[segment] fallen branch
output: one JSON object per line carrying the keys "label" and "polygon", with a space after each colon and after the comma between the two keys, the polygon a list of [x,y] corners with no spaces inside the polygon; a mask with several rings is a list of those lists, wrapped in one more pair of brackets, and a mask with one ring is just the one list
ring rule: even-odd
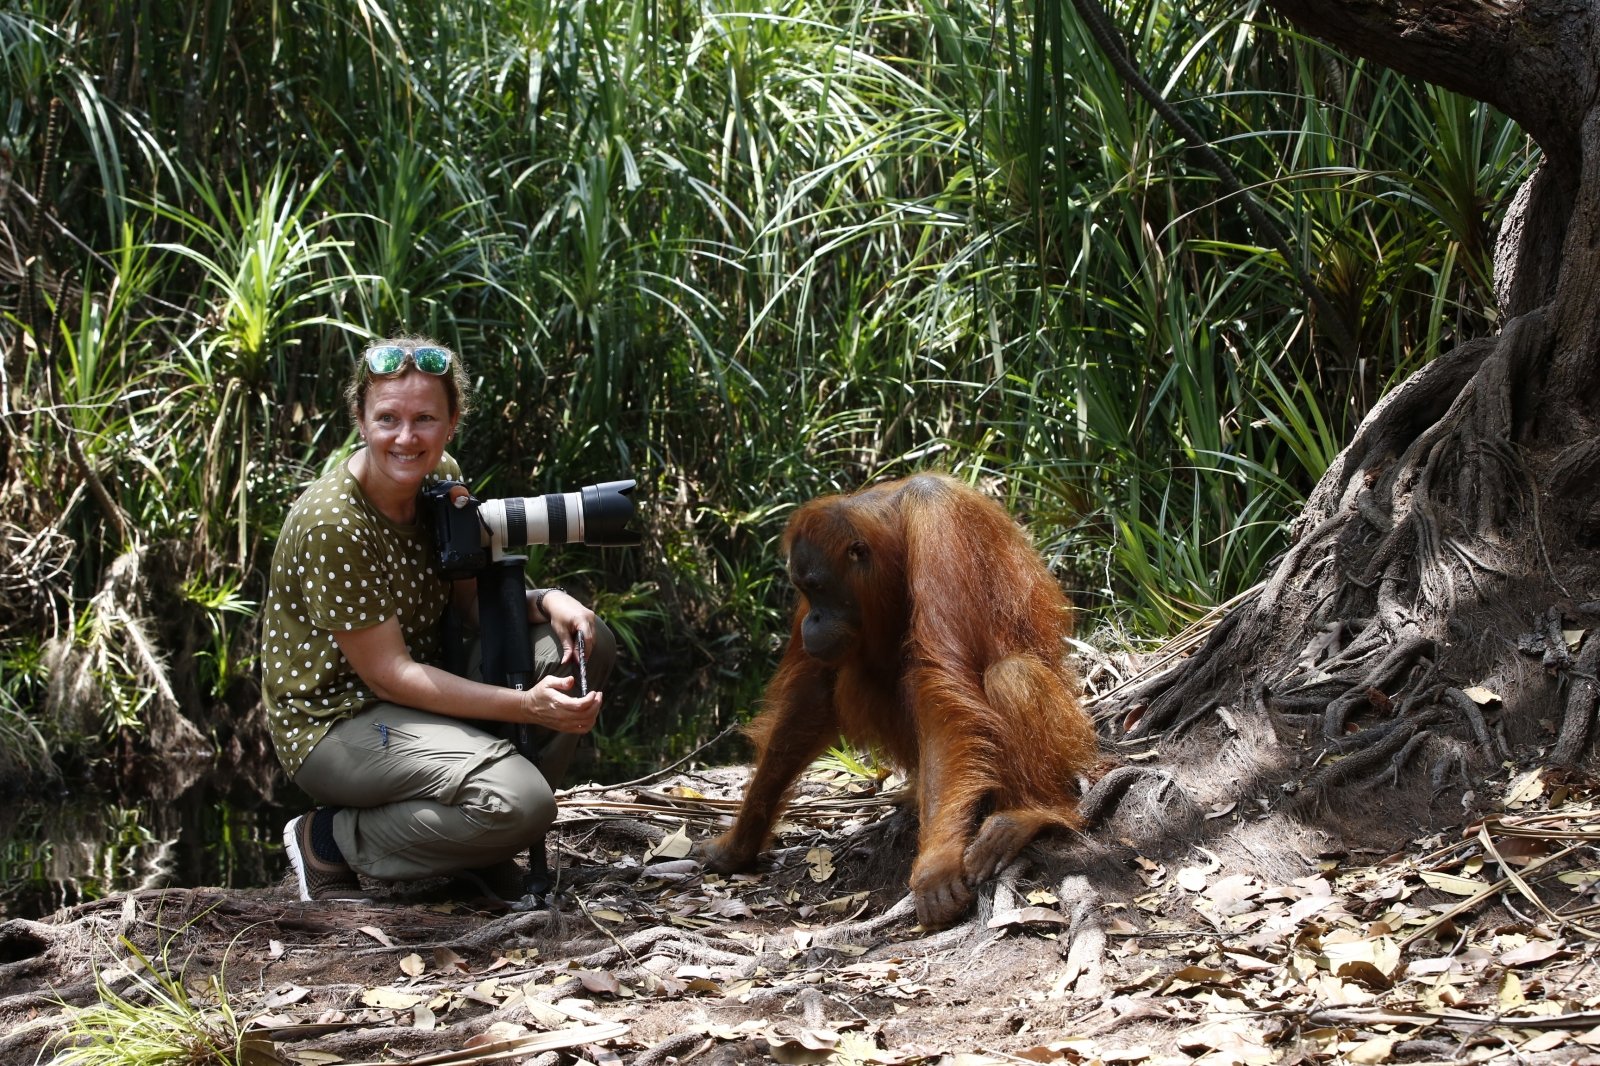
{"label": "fallen branch", "polygon": [[1452,1028],[1479,1029],[1497,1026],[1544,1029],[1585,1029],[1600,1024],[1600,1011],[1584,1011],[1550,1015],[1494,1015],[1457,1011],[1404,1011],[1349,1007],[1316,1009],[1305,1014],[1306,1020],[1314,1025],[1399,1025],[1440,1026]]}

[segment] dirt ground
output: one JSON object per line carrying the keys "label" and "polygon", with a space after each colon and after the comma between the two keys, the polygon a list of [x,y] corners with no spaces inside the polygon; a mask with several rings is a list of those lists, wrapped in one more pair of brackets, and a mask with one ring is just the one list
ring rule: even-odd
{"label": "dirt ground", "polygon": [[1105,822],[1081,837],[1039,840],[990,887],[964,925],[931,934],[916,926],[904,893],[916,828],[895,801],[897,781],[873,782],[839,768],[813,772],[761,871],[728,878],[707,874],[684,852],[732,809],[746,771],[726,768],[611,791],[577,790],[565,799],[553,853],[561,872],[552,907],[516,912],[451,895],[451,885],[407,886],[368,905],[302,905],[290,891],[157,890],[117,896],[0,930],[0,1063],[46,1062],[71,1016],[92,1029],[96,1003],[178,1001],[185,1016],[215,1025],[226,1006],[247,1031],[242,1063],[347,1064],[774,1062],[981,1063],[1600,1062],[1596,798],[1588,780],[1505,767],[1467,794],[1388,787],[1314,798],[1286,795],[1267,772],[1262,741],[1219,726],[1217,734],[1130,754],[1130,764],[1162,767],[1136,782]]}

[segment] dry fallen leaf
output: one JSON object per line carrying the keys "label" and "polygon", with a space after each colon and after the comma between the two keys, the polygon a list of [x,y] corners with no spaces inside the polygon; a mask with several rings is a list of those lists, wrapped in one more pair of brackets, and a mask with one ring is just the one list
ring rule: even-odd
{"label": "dry fallen leaf", "polygon": [[1538,798],[1543,792],[1545,787],[1541,769],[1534,769],[1517,778],[1508,788],[1504,803],[1508,808],[1524,806]]}
{"label": "dry fallen leaf", "polygon": [[661,840],[646,851],[643,861],[646,865],[657,859],[675,860],[687,857],[692,849],[692,842],[688,836],[685,826],[680,824],[674,832]]}
{"label": "dry fallen leaf", "polygon": [[1572,1033],[1566,1030],[1555,1029],[1546,1031],[1534,1036],[1520,1046],[1519,1050],[1523,1055],[1538,1054],[1558,1049],[1573,1037]]}
{"label": "dry fallen leaf", "polygon": [[1273,962],[1248,953],[1235,951],[1223,951],[1224,958],[1243,973],[1258,973],[1279,970],[1279,965]]}
{"label": "dry fallen leaf", "polygon": [[1367,1040],[1361,1044],[1344,1052],[1345,1061],[1366,1066],[1391,1061],[1394,1045],[1401,1039],[1397,1036],[1390,1035]]}
{"label": "dry fallen leaf", "polygon": [[730,1041],[742,1040],[758,1033],[768,1027],[768,1023],[758,1019],[746,1019],[735,1025],[731,1025],[708,1020],[701,1023],[696,1030],[717,1040]]}
{"label": "dry fallen leaf", "polygon": [[464,1048],[474,1048],[517,1039],[528,1034],[528,1030],[523,1026],[513,1023],[501,1021],[493,1023],[484,1030],[464,1042]]}
{"label": "dry fallen leaf", "polygon": [[1357,1006],[1371,1003],[1377,996],[1373,993],[1368,991],[1358,984],[1331,974],[1316,973],[1306,978],[1306,987],[1309,994],[1315,999],[1320,999],[1326,1006]]}
{"label": "dry fallen leaf", "polygon": [[335,1054],[308,1049],[292,1050],[286,1053],[290,1062],[303,1066],[331,1066],[346,1061],[343,1057]]}
{"label": "dry fallen leaf", "polygon": [[834,1051],[833,1062],[840,1066],[863,1066],[868,1063],[895,1063],[903,1061],[899,1056],[883,1054],[873,1038],[861,1032],[847,1031],[840,1034],[839,1044]]}
{"label": "dry fallen leaf", "polygon": [[1174,993],[1206,985],[1217,984],[1225,985],[1234,982],[1234,976],[1225,970],[1195,965],[1180,968],[1169,976],[1161,986],[1162,993]]}
{"label": "dry fallen leaf", "polygon": [[1522,966],[1542,962],[1566,950],[1566,942],[1562,940],[1537,940],[1506,952],[1500,956],[1500,962],[1507,967]]}
{"label": "dry fallen leaf", "polygon": [[1494,842],[1498,859],[1505,863],[1523,867],[1538,859],[1550,853],[1550,845],[1546,841],[1529,837],[1512,837]]}
{"label": "dry fallen leaf", "polygon": [[832,899],[816,905],[815,910],[822,913],[843,914],[856,910],[868,900],[870,892],[862,891]]}
{"label": "dry fallen leaf", "polygon": [[426,965],[421,956],[415,953],[410,953],[400,960],[399,966],[403,973],[411,977],[418,977],[426,972]]}
{"label": "dry fallen leaf", "polygon": [[812,880],[819,882],[828,880],[834,875],[833,854],[829,848],[813,847],[807,853],[806,860],[810,866],[809,874]]}
{"label": "dry fallen leaf", "polygon": [[448,973],[459,972],[463,973],[470,972],[469,966],[461,956],[448,947],[438,947],[433,950],[434,968],[442,973]]}
{"label": "dry fallen leaf", "polygon": [[1202,1053],[1195,1063],[1218,1064],[1246,1064],[1250,1066],[1266,1066],[1277,1061],[1278,1055],[1265,1045],[1265,1038],[1260,1028],[1248,1019],[1227,1019],[1207,1022],[1179,1036],[1178,1044],[1182,1049]]}
{"label": "dry fallen leaf", "polygon": [[285,1066],[285,1061],[277,1054],[275,1046],[271,1040],[258,1035],[242,1037],[238,1046],[237,1066]]}
{"label": "dry fallen leaf", "polygon": [[588,991],[599,994],[620,995],[622,991],[622,985],[616,976],[608,971],[580,970],[574,974]]}
{"label": "dry fallen leaf", "polygon": [[675,915],[669,917],[670,923],[677,926],[694,930],[709,928],[718,924],[709,919]]}
{"label": "dry fallen leaf", "polygon": [[1216,854],[1204,847],[1195,846],[1194,850],[1205,857],[1206,863],[1187,866],[1180,870],[1177,879],[1179,886],[1191,892],[1198,892],[1204,889],[1208,877],[1222,868],[1221,860]]}
{"label": "dry fallen leaf", "polygon": [[1437,871],[1419,871],[1419,877],[1429,886],[1453,895],[1464,896],[1473,896],[1490,887],[1488,883],[1478,879],[1460,876]]}
{"label": "dry fallen leaf", "polygon": [[387,1009],[409,1009],[429,998],[421,994],[406,992],[383,986],[366,989],[362,994],[361,1001],[366,1006]]}
{"label": "dry fallen leaf", "polygon": [[1069,923],[1069,919],[1059,911],[1048,907],[1030,906],[996,913],[987,924],[987,928],[999,928],[1015,925],[1025,925],[1034,924],[1063,926]]}
{"label": "dry fallen leaf", "polygon": [[817,1028],[802,1028],[797,1032],[774,1027],[768,1029],[762,1034],[767,1042],[769,1053],[774,1060],[780,1063],[811,1063],[828,1061],[840,1040],[840,1034],[835,1031]]}
{"label": "dry fallen leaf", "polygon": [[368,925],[359,927],[358,931],[363,933],[370,937],[384,947],[394,947],[393,941],[379,928],[375,926]]}
{"label": "dry fallen leaf", "polygon": [[547,1030],[556,1029],[568,1023],[571,1016],[542,1001],[530,998],[524,998],[524,1006],[532,1020],[539,1028]]}
{"label": "dry fallen leaf", "polygon": [[1582,891],[1600,882],[1600,869],[1563,872],[1557,875],[1557,881],[1573,886],[1573,891]]}
{"label": "dry fallen leaf", "polygon": [[1507,971],[1501,979],[1497,994],[1498,1005],[1502,1013],[1508,1012],[1524,1005],[1527,1001],[1522,982],[1516,973]]}
{"label": "dry fallen leaf", "polygon": [[1233,916],[1259,909],[1255,899],[1261,894],[1262,888],[1251,876],[1240,874],[1224,876],[1209,886],[1204,893],[1213,905],[1216,913],[1223,916]]}
{"label": "dry fallen leaf", "polygon": [[[752,914],[750,907],[742,900],[730,897],[711,900],[709,904],[702,908],[701,912],[707,915],[726,918],[749,918]],[[734,935],[736,931],[730,931],[728,935]]]}
{"label": "dry fallen leaf", "polygon": [[280,1007],[291,1005],[300,1001],[308,995],[310,990],[300,986],[289,984],[277,988],[263,1000],[261,1006],[265,1010],[275,1010]]}
{"label": "dry fallen leaf", "polygon": [[1017,1057],[1042,1063],[1071,1062],[1132,1063],[1151,1058],[1153,1053],[1149,1046],[1135,1045],[1124,1048],[1105,1048],[1102,1041],[1088,1038],[1070,1038],[1015,1053]]}
{"label": "dry fallen leaf", "polygon": [[1351,978],[1371,986],[1373,971],[1381,978],[1382,988],[1391,984],[1400,964],[1401,954],[1398,942],[1387,936],[1365,938],[1349,930],[1337,930],[1322,939],[1322,950],[1329,963],[1329,969],[1337,975]]}

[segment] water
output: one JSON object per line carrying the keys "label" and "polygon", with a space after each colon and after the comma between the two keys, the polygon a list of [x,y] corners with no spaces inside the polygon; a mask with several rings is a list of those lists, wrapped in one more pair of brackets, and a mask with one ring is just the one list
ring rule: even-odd
{"label": "water", "polygon": [[270,797],[262,795],[240,775],[230,772],[206,774],[178,794],[134,800],[94,786],[39,789],[11,800],[0,814],[0,917],[35,917],[115,892],[174,886],[254,887],[276,883],[284,872],[279,836],[283,822],[307,803],[293,786],[281,782]]}

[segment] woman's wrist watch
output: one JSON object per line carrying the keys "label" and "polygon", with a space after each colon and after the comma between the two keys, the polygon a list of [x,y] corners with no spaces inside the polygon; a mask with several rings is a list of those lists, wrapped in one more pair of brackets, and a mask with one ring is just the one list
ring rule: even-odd
{"label": "woman's wrist watch", "polygon": [[542,615],[548,620],[551,617],[545,609],[545,600],[547,595],[552,592],[564,592],[565,590],[560,587],[551,587],[549,588],[539,588],[534,591],[533,602],[536,612]]}

